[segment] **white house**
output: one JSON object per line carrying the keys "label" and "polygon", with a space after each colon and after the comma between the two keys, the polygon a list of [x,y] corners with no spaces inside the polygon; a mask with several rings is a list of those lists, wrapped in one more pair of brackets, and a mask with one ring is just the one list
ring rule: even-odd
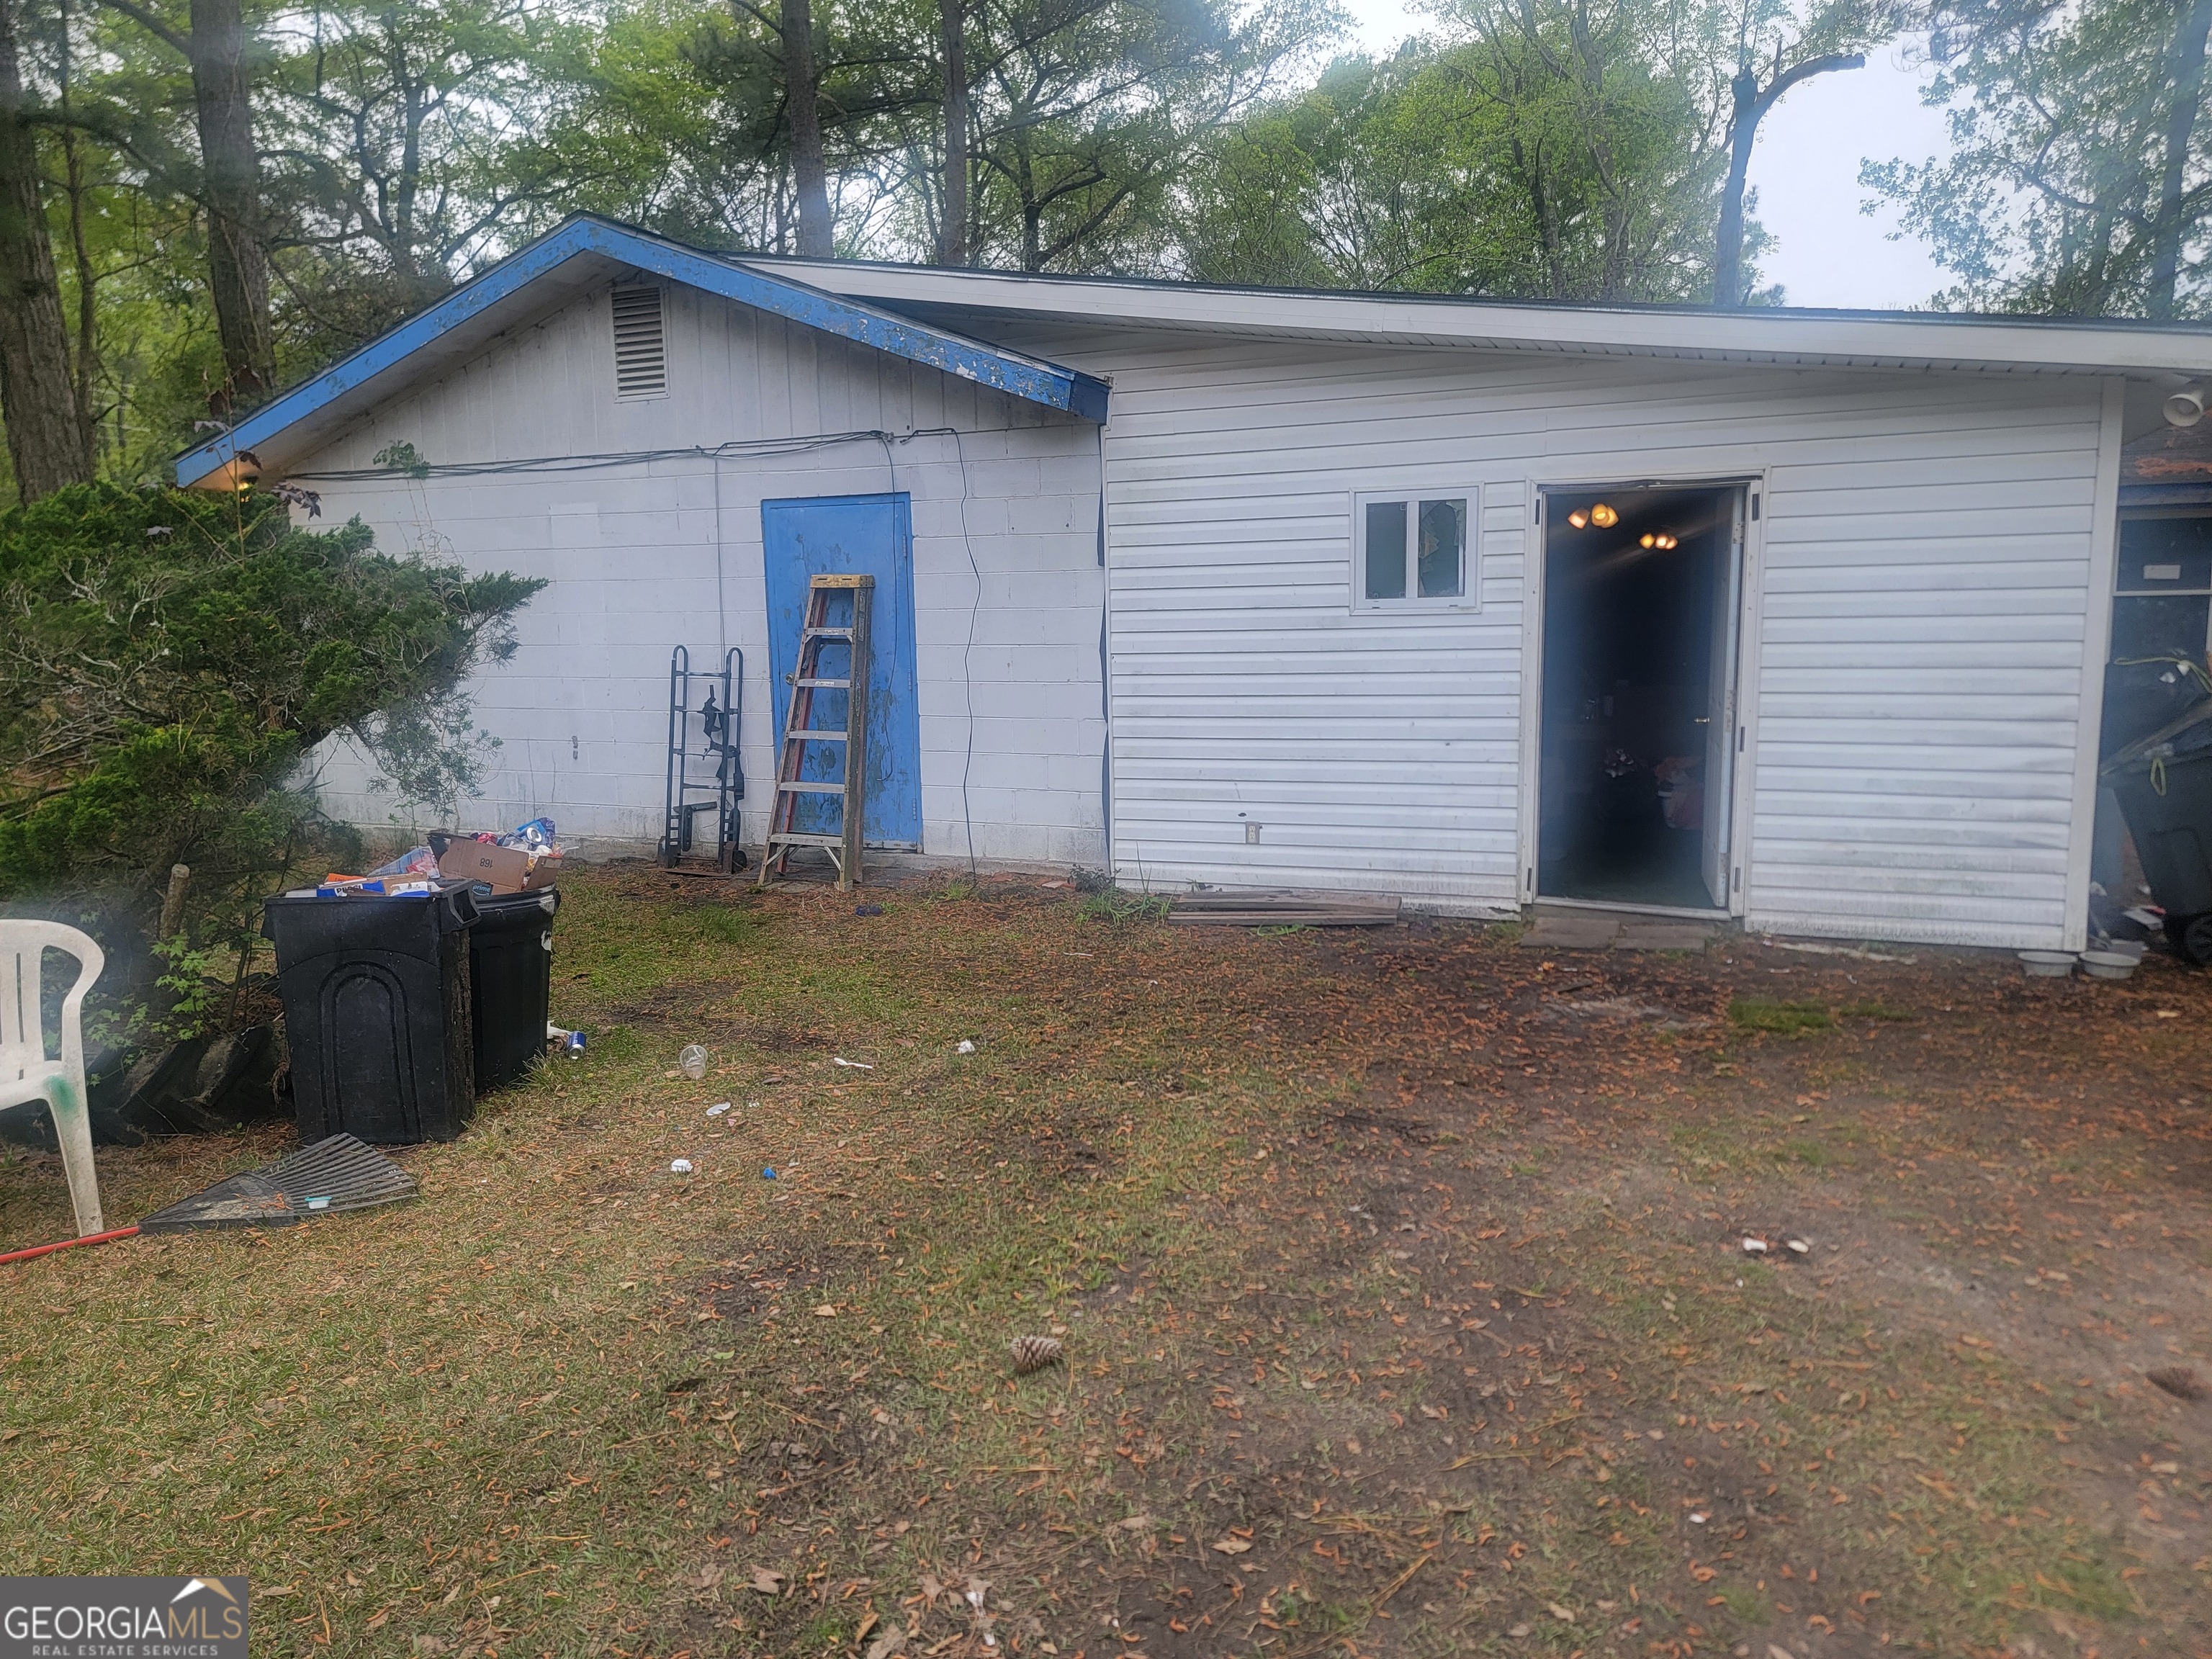
{"label": "white house", "polygon": [[[993,862],[1109,865],[1124,884],[1356,889],[1462,913],[1506,913],[1538,896],[1729,915],[1759,930],[1996,945],[2079,947],[2085,936],[2100,700],[2115,584],[2121,451],[2172,392],[2212,373],[2212,333],[2200,328],[1951,316],[1582,306],[1274,291],[705,254],[594,219],[576,219],[178,463],[184,484],[291,477],[399,546],[551,579],[520,618],[520,652],[474,688],[478,720],[502,742],[483,818],[555,817],[565,838],[648,847],[661,836],[670,650],[743,650],[746,839],[759,840],[794,587],[826,558],[878,575],[871,842]],[[341,777],[338,804],[368,819],[385,809]],[[427,474],[378,463],[393,444],[411,444]]]}

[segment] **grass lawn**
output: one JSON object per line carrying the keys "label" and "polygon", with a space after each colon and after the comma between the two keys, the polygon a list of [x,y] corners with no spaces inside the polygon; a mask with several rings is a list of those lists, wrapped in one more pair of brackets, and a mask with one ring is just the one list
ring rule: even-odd
{"label": "grass lawn", "polygon": [[[755,895],[628,866],[572,878],[558,927],[555,1018],[592,1032],[589,1054],[487,1102],[464,1140],[399,1154],[423,1184],[416,1203],[263,1233],[140,1239],[0,1270],[0,1565],[13,1572],[250,1572],[259,1654],[501,1656],[1527,1655],[2186,1654],[2212,1652],[2212,1404],[2154,1387],[2147,1372],[2190,1366],[2212,1384],[2212,999],[2204,979],[2155,957],[2127,985],[2027,981],[2000,956],[1921,951],[1894,963],[1731,942],[1707,955],[1541,955],[1503,928],[1436,921],[1360,933],[1170,928],[1147,912],[1007,878],[883,889],[872,917],[826,890]],[[137,1216],[286,1146],[277,1130],[101,1153],[108,1212]],[[58,1164],[11,1149],[0,1164],[0,1249],[67,1234]],[[1066,1362],[1017,1379],[1006,1350],[1020,1334],[1059,1334]],[[688,1041],[712,1053],[703,1084],[672,1069]]]}

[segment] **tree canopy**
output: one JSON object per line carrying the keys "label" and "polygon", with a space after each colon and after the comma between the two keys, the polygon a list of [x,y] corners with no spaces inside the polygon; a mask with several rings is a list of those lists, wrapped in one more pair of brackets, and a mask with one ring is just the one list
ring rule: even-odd
{"label": "tree canopy", "polygon": [[1957,280],[1942,301],[1962,307],[2059,314],[2203,317],[2212,294],[2206,265],[2212,253],[2212,133],[2202,115],[2212,0],[2095,0],[2063,6],[2053,0],[1936,0],[1920,20],[1929,26],[1926,52],[1939,70],[1932,95],[1951,105],[1952,155],[1917,164],[1899,160],[1868,166],[1863,179],[1903,207],[1906,228],[1923,235]]}

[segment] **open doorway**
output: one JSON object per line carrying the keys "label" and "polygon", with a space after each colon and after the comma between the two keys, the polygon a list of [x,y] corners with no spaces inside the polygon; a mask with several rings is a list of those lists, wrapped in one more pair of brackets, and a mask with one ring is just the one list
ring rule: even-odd
{"label": "open doorway", "polygon": [[1740,486],[1692,488],[1635,487],[1547,494],[1546,504],[1543,672],[1536,896],[1674,910],[1726,911],[1729,907],[1729,812],[1745,493]]}

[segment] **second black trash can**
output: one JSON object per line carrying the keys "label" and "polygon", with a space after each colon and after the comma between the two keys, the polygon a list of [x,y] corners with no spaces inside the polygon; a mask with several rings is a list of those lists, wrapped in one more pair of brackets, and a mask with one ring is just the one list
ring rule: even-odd
{"label": "second black trash can", "polygon": [[344,1132],[372,1144],[407,1144],[456,1138],[473,1115],[474,1095],[469,933],[477,916],[476,899],[464,886],[415,897],[335,897],[285,895],[266,902],[263,932],[275,942],[299,1131],[306,1144]]}
{"label": "second black trash can", "polygon": [[480,1093],[519,1082],[545,1049],[549,1018],[553,921],[559,904],[558,890],[550,887],[514,894],[477,896],[477,919],[469,935],[473,1007],[472,1027],[476,1085]]}
{"label": "second black trash can", "polygon": [[2190,960],[2200,965],[2212,963],[2212,699],[2207,701],[2124,749],[2101,769],[2120,803],[2153,896],[2165,912],[2167,939]]}

